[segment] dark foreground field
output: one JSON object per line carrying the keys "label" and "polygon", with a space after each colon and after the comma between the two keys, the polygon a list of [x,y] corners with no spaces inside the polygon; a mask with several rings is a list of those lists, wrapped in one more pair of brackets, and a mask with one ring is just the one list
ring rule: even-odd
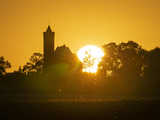
{"label": "dark foreground field", "polygon": [[75,99],[74,100],[70,99],[64,100],[66,99],[60,99],[32,100],[27,100],[23,99],[25,100],[8,100],[10,101],[1,100],[0,107],[0,116],[1,120],[5,118],[13,120],[13,119],[20,120],[32,120],[30,119],[36,120],[43,119],[41,120],[46,120],[50,119],[55,120],[103,120],[101,119],[110,120],[156,120],[160,119],[160,101],[158,100],[115,100],[89,99],[85,99],[81,100]]}

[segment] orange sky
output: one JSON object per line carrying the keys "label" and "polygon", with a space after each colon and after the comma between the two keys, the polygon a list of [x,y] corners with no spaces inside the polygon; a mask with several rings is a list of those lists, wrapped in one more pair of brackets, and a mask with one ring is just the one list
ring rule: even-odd
{"label": "orange sky", "polygon": [[17,69],[19,65],[23,65],[34,52],[42,52],[43,48],[43,32],[46,28],[49,23],[52,27],[56,33],[56,45],[60,45],[65,44],[70,47],[73,52],[75,52],[81,47],[87,44],[94,44],[100,46],[111,41],[118,42],[130,40],[134,40],[139,43],[145,48],[150,49],[160,45],[160,0],[1,0],[0,7],[0,56],[5,56],[5,58],[11,62],[13,69]]}

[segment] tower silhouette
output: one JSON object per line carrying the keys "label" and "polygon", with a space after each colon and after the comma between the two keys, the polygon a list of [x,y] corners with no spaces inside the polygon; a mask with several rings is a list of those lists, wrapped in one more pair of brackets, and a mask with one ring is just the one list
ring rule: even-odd
{"label": "tower silhouette", "polygon": [[44,36],[43,42],[44,40],[44,46],[43,50],[44,54],[44,67],[46,67],[51,64],[53,63],[54,51],[54,43],[55,33],[53,32],[52,31],[50,26],[49,25],[47,29],[45,33],[44,31],[43,38]]}

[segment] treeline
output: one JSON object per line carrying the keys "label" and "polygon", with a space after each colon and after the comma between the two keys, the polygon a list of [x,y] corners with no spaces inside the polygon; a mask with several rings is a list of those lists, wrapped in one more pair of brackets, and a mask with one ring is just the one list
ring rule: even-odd
{"label": "treeline", "polygon": [[37,93],[45,92],[49,94],[59,95],[63,96],[72,95],[82,95],[113,96],[154,96],[159,97],[160,85],[160,48],[156,48],[149,51],[144,49],[137,43],[133,41],[129,41],[125,43],[124,42],[117,44],[113,42],[102,46],[104,50],[105,54],[98,68],[99,68],[97,74],[83,73],[82,70],[82,63],[78,59],[76,55],[72,53],[70,49],[64,45],[56,48],[54,56],[54,64],[48,65],[47,69],[43,69],[44,62],[42,53],[34,53],[26,64],[18,70],[12,73],[7,73],[6,70],[11,67],[11,64],[2,57],[0,57],[0,90],[2,93],[5,91],[20,93]]}

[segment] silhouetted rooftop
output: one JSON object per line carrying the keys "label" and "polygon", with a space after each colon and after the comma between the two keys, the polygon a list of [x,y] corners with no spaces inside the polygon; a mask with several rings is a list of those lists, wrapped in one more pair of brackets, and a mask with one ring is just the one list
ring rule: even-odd
{"label": "silhouetted rooftop", "polygon": [[47,32],[52,32],[50,25],[48,25]]}

